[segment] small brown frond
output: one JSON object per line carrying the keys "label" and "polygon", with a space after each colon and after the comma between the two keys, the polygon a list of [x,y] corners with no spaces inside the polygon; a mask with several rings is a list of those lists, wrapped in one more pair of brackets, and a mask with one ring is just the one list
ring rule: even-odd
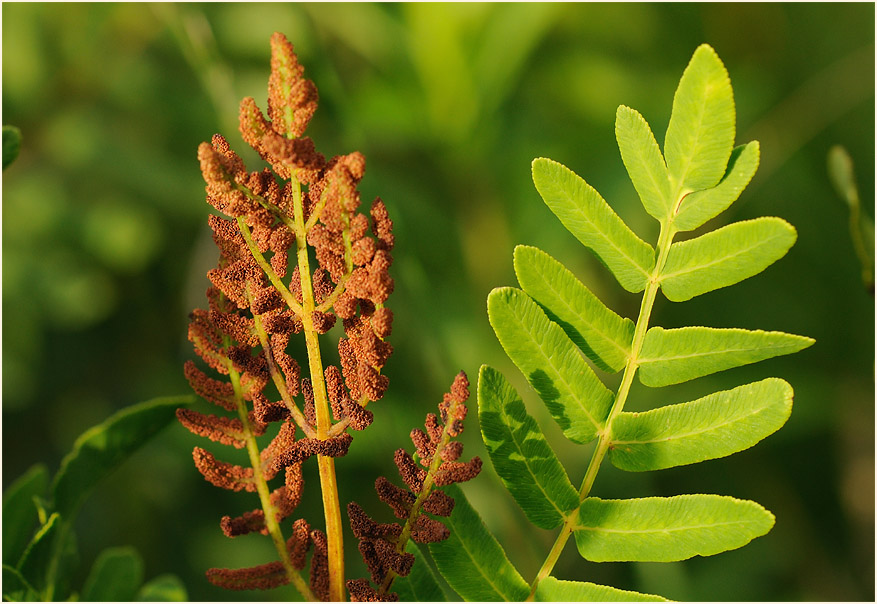
{"label": "small brown frond", "polygon": [[232,446],[239,449],[245,446],[243,426],[240,420],[212,415],[206,415],[190,409],[182,408],[176,410],[177,417],[181,424],[194,434],[208,438],[213,441]]}
{"label": "small brown frond", "polygon": [[221,519],[220,526],[224,534],[228,537],[234,537],[256,532],[267,534],[265,523],[264,512],[260,509],[249,512],[245,512],[242,516],[236,517],[225,516]]}
{"label": "small brown frond", "polygon": [[193,451],[193,457],[196,467],[200,471],[207,481],[219,487],[235,491],[245,490],[251,492],[256,492],[256,486],[253,480],[253,468],[244,468],[240,466],[216,460],[214,456],[204,449],[197,447]]}
{"label": "small brown frond", "polygon": [[279,561],[252,567],[240,569],[227,569],[211,568],[206,573],[207,579],[214,585],[231,590],[259,589],[263,590],[272,589],[287,584],[289,579],[281,563]]}

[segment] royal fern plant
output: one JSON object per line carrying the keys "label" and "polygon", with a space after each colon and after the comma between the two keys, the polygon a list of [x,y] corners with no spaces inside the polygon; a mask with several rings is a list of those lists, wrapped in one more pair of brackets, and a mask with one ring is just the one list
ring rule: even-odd
{"label": "royal fern plant", "polygon": [[[413,543],[434,543],[448,538],[449,529],[436,518],[450,515],[455,500],[440,489],[473,478],[481,471],[481,459],[459,460],[464,446],[456,438],[462,433],[470,387],[465,373],[460,372],[435,412],[427,414],[423,429],[410,432],[416,454],[399,448],[393,456],[406,489],[380,476],[374,484],[378,496],[401,522],[380,523],[370,518],[336,479],[335,462],[349,453],[354,433],[368,428],[375,416],[366,406],[382,399],[390,381],[382,370],[393,349],[389,341],[394,316],[386,304],[395,284],[389,273],[395,239],[388,211],[380,197],[363,214],[358,186],[365,173],[365,157],[357,152],[326,159],[304,133],[318,105],[317,87],[307,79],[290,42],[279,32],[272,36],[267,118],[250,96],[240,103],[240,135],[271,166],[251,173],[221,134],[200,145],[198,154],[209,204],[218,212],[207,219],[220,252],[218,266],[209,271],[208,308],[191,312],[188,336],[210,373],[191,360],[185,363],[184,372],[196,394],[228,413],[204,413],[188,406],[177,409],[178,420],[195,435],[247,452],[248,464],[232,464],[201,447],[193,448],[194,465],[207,481],[220,488],[256,494],[260,506],[237,517],[225,516],[218,523],[226,537],[237,539],[256,533],[270,537],[277,553],[276,559],[244,568],[210,568],[205,574],[212,584],[231,590],[272,589],[289,584],[310,601],[391,601],[415,589],[407,584],[415,559]],[[323,519],[296,518],[304,487],[302,464],[317,462]],[[346,500],[347,519],[371,578],[347,578],[341,504]],[[304,367],[287,351],[293,338],[305,341]],[[337,346],[339,364],[327,363],[324,351],[327,340]],[[331,329],[340,318],[343,336]]]}
{"label": "royal fern plant", "polygon": [[[781,218],[765,217],[733,223],[692,238],[675,242],[677,235],[696,229],[728,208],[752,179],[759,162],[759,144],[755,141],[735,147],[735,107],[729,75],[713,48],[703,44],[696,50],[676,90],[662,152],[646,120],[626,105],[617,109],[615,131],[623,163],[647,213],[661,224],[655,248],[636,235],[592,186],[560,163],[540,157],[532,163],[533,180],[541,197],[570,233],[595,255],[626,291],[643,294],[636,320],[617,315],[556,259],[536,247],[518,246],[514,253],[514,268],[521,288],[501,287],[488,295],[488,319],[506,353],[526,378],[568,440],[580,445],[597,441],[580,487],[576,488],[517,391],[498,370],[483,365],[478,380],[478,408],[483,438],[496,472],[532,524],[558,533],[536,577],[528,582],[519,574],[471,506],[459,497],[450,521],[451,540],[429,546],[439,569],[451,586],[466,600],[658,600],[662,597],[551,577],[552,571],[570,536],[582,557],[590,561],[677,561],[736,549],[771,530],[775,516],[757,503],[719,494],[689,494],[621,500],[599,498],[591,493],[604,460],[627,472],[653,471],[724,457],[751,447],[783,426],[791,413],[793,390],[785,380],[772,377],[686,402],[637,413],[624,411],[634,379],[655,389],[800,350],[814,343],[810,338],[773,331],[694,326],[668,330],[653,324],[652,311],[659,292],[670,302],[681,302],[754,276],[782,257],[796,241],[796,230]],[[606,374],[622,373],[616,392],[606,387],[593,368]]]}

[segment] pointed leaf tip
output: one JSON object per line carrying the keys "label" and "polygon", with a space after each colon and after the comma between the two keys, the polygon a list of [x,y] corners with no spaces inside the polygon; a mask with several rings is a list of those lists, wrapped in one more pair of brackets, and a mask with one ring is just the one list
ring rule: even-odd
{"label": "pointed leaf tip", "polygon": [[538,584],[535,601],[552,602],[663,602],[669,601],[660,596],[619,589],[587,582],[559,580],[549,575]]}
{"label": "pointed leaf tip", "polygon": [[736,118],[733,94],[728,73],[714,49],[708,45],[704,44],[697,48],[683,74],[675,93],[671,115],[665,139],[664,151],[669,173],[677,187],[677,194],[709,188],[717,184],[725,172],[735,138]]}
{"label": "pointed leaf tip", "polygon": [[713,328],[694,326],[675,329],[665,329],[655,325],[646,334],[642,348],[638,375],[641,383],[650,387],[660,387],[680,383],[717,372],[800,351],[813,344],[814,340],[810,338],[776,331],[750,330],[734,328]]}
{"label": "pointed leaf tip", "polygon": [[671,497],[651,497],[627,500],[605,500],[593,497],[585,500],[580,509],[578,526],[573,530],[581,557],[594,562],[613,561],[669,562],[683,560],[696,556],[709,556],[744,546],[753,539],[769,532],[775,521],[773,514],[755,502],[717,495],[697,494]]}
{"label": "pointed leaf tip", "polygon": [[662,222],[670,217],[674,205],[671,190],[671,183],[664,157],[646,120],[635,110],[623,105],[618,107],[616,114],[615,133],[622,159],[627,171],[645,209],[651,216]]}

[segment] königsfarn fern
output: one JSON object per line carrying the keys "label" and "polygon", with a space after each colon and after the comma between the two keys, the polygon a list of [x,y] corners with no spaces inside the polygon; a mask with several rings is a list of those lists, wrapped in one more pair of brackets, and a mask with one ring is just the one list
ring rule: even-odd
{"label": "k\u00f6nigsfarn fern", "polygon": [[[528,413],[518,393],[497,370],[484,365],[479,374],[478,401],[483,438],[497,472],[532,524],[559,532],[538,574],[529,582],[522,578],[468,503],[459,499],[450,520],[452,539],[430,547],[439,569],[457,593],[467,600],[650,600],[663,598],[582,582],[562,581],[550,574],[570,535],[583,558],[593,561],[676,561],[735,549],[770,531],[775,517],[759,504],[722,495],[700,494],[607,501],[591,494],[603,459],[628,472],[657,470],[726,456],[752,446],[781,427],[791,413],[792,389],[783,379],[769,378],[695,400],[635,414],[623,411],[634,379],[651,388],[675,384],[726,369],[801,350],[814,342],[809,338],[777,332],[705,327],[663,328],[652,325],[652,309],[659,291],[669,300],[678,303],[756,275],[785,254],[797,238],[794,228],[780,218],[767,217],[730,224],[692,239],[674,242],[676,234],[697,228],[726,209],[737,198],[755,173],[760,155],[757,141],[735,147],[735,108],[729,76],[714,50],[705,44],[697,49],[677,88],[662,153],[648,124],[638,112],[625,106],[618,107],[615,130],[622,160],[646,211],[661,224],[656,248],[638,237],[591,186],[563,165],[541,157],[532,163],[535,188],[566,228],[603,263],[627,291],[643,294],[639,314],[634,321],[614,313],[558,261],[535,247],[518,246],[513,261],[521,289],[506,287],[494,290],[488,297],[489,320],[506,353],[525,376],[567,438],[578,444],[597,442],[581,486],[575,489],[535,420]],[[605,387],[586,360],[605,373],[623,372],[617,392]]]}

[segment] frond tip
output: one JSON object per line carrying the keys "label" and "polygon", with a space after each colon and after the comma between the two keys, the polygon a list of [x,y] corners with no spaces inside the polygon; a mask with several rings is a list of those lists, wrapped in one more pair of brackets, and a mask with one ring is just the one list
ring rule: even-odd
{"label": "frond tip", "polygon": [[371,519],[357,503],[348,504],[348,514],[354,535],[360,540],[359,549],[369,570],[374,587],[365,579],[349,580],[346,585],[354,601],[392,601],[396,599],[389,589],[395,577],[408,575],[414,562],[414,555],[404,551],[409,538],[418,543],[433,543],[447,539],[451,535],[446,525],[426,514],[448,517],[454,508],[454,499],[443,492],[432,488],[472,479],[479,473],[482,465],[480,458],[475,457],[467,463],[457,462],[464,449],[461,442],[450,440],[462,434],[464,420],[468,411],[465,403],[469,396],[468,379],[462,371],[456,377],[450,390],[438,406],[439,415],[428,413],[425,422],[426,431],[415,429],[410,434],[417,453],[418,460],[403,448],[394,453],[394,460],[407,489],[400,488],[381,476],[374,483],[379,498],[391,507],[396,517],[405,520],[404,527],[394,523],[380,524]]}

